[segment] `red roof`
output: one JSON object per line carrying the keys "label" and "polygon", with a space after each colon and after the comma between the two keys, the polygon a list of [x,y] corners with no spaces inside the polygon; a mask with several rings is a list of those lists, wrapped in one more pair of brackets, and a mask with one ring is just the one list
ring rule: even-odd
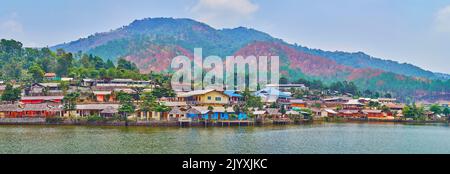
{"label": "red roof", "polygon": [[56,74],[54,73],[46,73],[45,72],[44,77],[56,77]]}

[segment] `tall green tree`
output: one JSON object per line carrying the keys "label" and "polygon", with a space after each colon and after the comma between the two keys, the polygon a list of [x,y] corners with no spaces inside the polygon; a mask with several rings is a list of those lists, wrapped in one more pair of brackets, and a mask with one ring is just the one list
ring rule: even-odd
{"label": "tall green tree", "polygon": [[128,70],[134,71],[138,71],[138,69],[136,65],[136,64],[133,63],[122,58],[118,60],[118,64],[117,68],[119,69]]}
{"label": "tall green tree", "polygon": [[263,106],[263,104],[261,98],[257,96],[252,95],[247,87],[244,92],[242,94],[243,98],[245,102],[245,107],[250,108],[257,108],[261,109]]}
{"label": "tall green tree", "polygon": [[21,91],[19,88],[14,88],[13,85],[9,84],[7,84],[3,93],[1,97],[1,99],[2,101],[15,102],[19,100],[20,99],[20,95]]}
{"label": "tall green tree", "polygon": [[76,92],[72,92],[74,93],[69,93],[64,96],[63,100],[63,104],[64,110],[69,112],[69,116],[73,116],[70,114],[75,110],[76,110],[77,103],[79,96],[80,98],[80,93]]}
{"label": "tall green tree", "polygon": [[146,113],[149,112],[156,111],[157,105],[158,107],[158,102],[156,101],[156,97],[151,94],[153,93],[149,92],[144,92],[146,93],[141,94],[141,102],[139,108],[140,106],[140,110]]}
{"label": "tall green tree", "polygon": [[42,67],[38,64],[33,64],[29,69],[29,71],[28,71],[31,75],[33,79],[33,82],[36,83],[41,82],[43,81],[45,72]]}
{"label": "tall green tree", "polygon": [[72,53],[66,53],[62,51],[62,52],[59,53],[60,55],[58,59],[57,60],[57,69],[56,71],[57,75],[62,76],[60,77],[67,76],[69,71],[68,71],[73,65],[73,61],[74,61]]}
{"label": "tall green tree", "polygon": [[128,126],[128,116],[135,112],[136,108],[133,101],[133,97],[129,94],[122,91],[120,91],[119,93],[118,91],[117,97],[120,103],[119,111],[125,121],[125,126]]}

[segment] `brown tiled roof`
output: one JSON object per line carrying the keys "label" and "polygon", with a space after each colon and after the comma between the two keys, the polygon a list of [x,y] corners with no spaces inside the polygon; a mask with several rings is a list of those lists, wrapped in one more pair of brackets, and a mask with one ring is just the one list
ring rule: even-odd
{"label": "brown tiled roof", "polygon": [[280,114],[279,109],[275,108],[270,108],[266,109],[266,110],[269,115],[280,115],[281,113]]}
{"label": "brown tiled roof", "polygon": [[102,114],[113,114],[118,113],[118,109],[114,107],[110,106],[107,107],[100,112]]}
{"label": "brown tiled roof", "polygon": [[173,115],[178,114],[184,114],[187,112],[181,111],[179,107],[175,107],[173,108],[172,109],[169,113],[170,114],[175,114]]}
{"label": "brown tiled roof", "polygon": [[26,104],[22,105],[16,104],[4,104],[0,105],[0,112],[14,112],[33,111],[62,111],[61,105],[52,105],[48,103],[42,103],[40,104]]}
{"label": "brown tiled roof", "polygon": [[46,73],[45,72],[44,77],[54,77],[57,75],[54,73]]}
{"label": "brown tiled roof", "polygon": [[25,96],[20,99],[22,100],[61,100],[65,97],[63,96]]}

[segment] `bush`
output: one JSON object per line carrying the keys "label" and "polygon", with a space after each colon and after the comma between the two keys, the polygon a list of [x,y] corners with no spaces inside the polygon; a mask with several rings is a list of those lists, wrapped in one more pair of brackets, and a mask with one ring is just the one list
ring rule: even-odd
{"label": "bush", "polygon": [[57,123],[61,123],[65,120],[61,117],[48,117],[44,120],[46,120],[46,123],[56,124]]}
{"label": "bush", "polygon": [[106,119],[100,116],[96,115],[91,115],[87,117],[87,121],[90,122],[102,122],[106,121]]}

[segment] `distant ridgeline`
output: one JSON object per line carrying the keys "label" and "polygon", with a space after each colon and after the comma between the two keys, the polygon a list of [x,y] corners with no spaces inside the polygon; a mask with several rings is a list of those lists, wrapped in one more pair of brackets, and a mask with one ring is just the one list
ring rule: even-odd
{"label": "distant ridgeline", "polygon": [[[242,27],[231,29],[225,29],[217,30],[205,24],[189,19],[157,18],[149,18],[135,21],[128,25],[109,32],[99,33],[75,41],[54,46],[49,49],[54,51],[61,49],[74,53],[74,59],[80,59],[81,52],[104,58],[102,60],[116,62],[120,58],[134,63],[141,73],[158,72],[165,72],[169,70],[171,59],[179,55],[184,55],[192,58],[194,48],[203,48],[203,56],[216,55],[224,58],[231,55],[242,55],[267,56],[276,55],[280,57],[281,73],[286,81],[294,82],[301,78],[311,81],[320,80],[326,85],[330,85],[334,82],[352,81],[360,91],[368,90],[394,94],[396,98],[416,100],[438,100],[443,99],[450,100],[450,76],[446,74],[434,73],[409,64],[403,64],[393,61],[374,58],[362,53],[332,52],[309,48],[287,43],[280,39],[274,38],[268,34],[252,29]],[[2,67],[2,73],[13,73],[12,69],[16,70],[15,76],[3,76],[8,78],[17,77],[18,71],[22,68],[11,68],[15,67],[26,67],[21,70],[31,67],[30,56],[20,56],[24,63],[19,65],[10,61],[2,61],[2,64],[12,64],[12,66]],[[2,53],[2,60],[8,60]],[[94,69],[99,67],[87,66]],[[45,60],[45,56],[38,58]],[[65,71],[54,67],[58,71]],[[48,67],[43,67],[46,72]],[[49,52],[45,50],[41,52]]]}

